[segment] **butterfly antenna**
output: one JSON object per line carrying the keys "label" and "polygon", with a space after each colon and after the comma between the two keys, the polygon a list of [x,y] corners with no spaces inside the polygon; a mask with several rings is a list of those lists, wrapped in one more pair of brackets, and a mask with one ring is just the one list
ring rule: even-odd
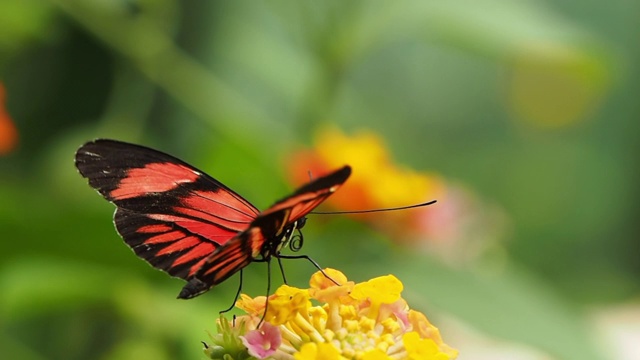
{"label": "butterfly antenna", "polygon": [[387,208],[377,209],[362,210],[344,211],[320,212],[313,211],[308,214],[354,214],[369,213],[380,212],[393,211],[409,209],[428,206],[433,204],[437,202],[437,200],[433,200],[431,201],[407,206]]}
{"label": "butterfly antenna", "polygon": [[284,285],[288,285],[285,274],[282,262],[280,258],[281,257],[277,257],[278,262],[282,277]]}
{"label": "butterfly antenna", "polygon": [[[234,308],[237,301],[240,295],[242,289],[243,283],[243,269],[241,269],[240,272],[240,280],[238,289],[234,299],[230,307],[226,309],[219,312],[219,314],[222,314],[228,312]],[[234,317],[235,319],[235,314]]]}

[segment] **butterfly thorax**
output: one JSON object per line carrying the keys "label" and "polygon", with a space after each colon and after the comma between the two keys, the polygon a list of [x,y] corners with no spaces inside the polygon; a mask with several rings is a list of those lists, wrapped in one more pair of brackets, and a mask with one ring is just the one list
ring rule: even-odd
{"label": "butterfly thorax", "polygon": [[299,248],[292,247],[293,243],[292,240],[294,237],[294,231],[301,228],[300,224],[299,226],[300,221],[295,222],[285,227],[276,235],[267,239],[262,247],[260,254],[263,259],[267,259],[272,256],[277,256],[282,250],[288,246],[295,251],[299,250]]}

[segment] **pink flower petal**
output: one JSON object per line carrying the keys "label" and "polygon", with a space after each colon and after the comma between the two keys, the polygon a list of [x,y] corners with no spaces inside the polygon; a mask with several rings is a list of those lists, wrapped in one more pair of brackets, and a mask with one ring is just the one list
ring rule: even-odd
{"label": "pink flower petal", "polygon": [[250,331],[245,335],[239,337],[247,348],[250,355],[259,359],[264,359],[274,354],[281,344],[282,340],[281,334],[279,328],[267,322],[264,322],[260,329]]}

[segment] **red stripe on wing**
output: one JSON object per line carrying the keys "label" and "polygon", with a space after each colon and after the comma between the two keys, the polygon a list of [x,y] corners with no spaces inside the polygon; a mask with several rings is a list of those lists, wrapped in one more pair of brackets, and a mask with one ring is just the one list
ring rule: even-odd
{"label": "red stripe on wing", "polygon": [[191,183],[199,179],[200,173],[191,168],[178,164],[167,162],[161,163],[150,163],[141,168],[133,168],[128,170],[125,176],[119,182],[114,190],[108,194],[114,200],[121,200],[148,195],[148,194],[164,192],[174,189],[184,183]]}
{"label": "red stripe on wing", "polygon": [[202,263],[206,262],[206,258],[214,252],[216,248],[212,248],[206,243],[200,243],[188,252],[180,257],[176,258],[172,265],[177,266],[190,262],[194,260],[198,260],[198,262],[192,266],[190,271],[189,276],[191,276],[197,272],[201,267]]}
{"label": "red stripe on wing", "polygon": [[[160,256],[170,254],[192,248],[203,243],[195,236],[185,236],[182,233],[182,237],[156,252],[155,256]],[[179,265],[174,261],[171,266]],[[145,241],[144,244],[149,244],[149,241]],[[180,262],[184,263],[185,261]]]}
{"label": "red stripe on wing", "polygon": [[242,222],[251,221],[256,217],[258,213],[256,209],[252,207],[247,207],[243,199],[239,199],[232,194],[224,191],[196,191],[191,192],[189,196],[182,198],[180,202],[186,207],[199,210],[204,211],[216,218],[226,220],[230,222]]}
{"label": "red stripe on wing", "polygon": [[197,272],[202,264],[220,245],[214,241],[192,232],[177,223],[165,223],[146,214],[141,214],[121,209],[117,209],[114,219],[116,228],[127,244],[133,249],[135,253],[156,268],[166,271],[171,275],[186,280]]}
{"label": "red stripe on wing", "polygon": [[222,282],[252,262],[254,257],[259,254],[252,254],[252,248],[259,250],[265,241],[264,237],[260,229],[256,227],[252,227],[245,231],[239,234],[217,250],[207,258],[199,263],[200,269],[189,279],[189,283],[184,287],[180,294],[179,298],[191,298],[196,296],[207,290],[213,286]]}
{"label": "red stripe on wing", "polygon": [[[177,231],[173,231],[160,230],[167,228],[165,227],[160,228],[156,227],[156,229],[161,231],[154,231],[150,233],[162,233],[159,235],[152,236],[143,242],[143,243],[148,245],[151,244],[163,243],[168,242],[172,242],[184,238],[185,234],[181,231],[175,230]],[[142,233],[149,233],[151,232],[147,229],[143,231],[139,229],[135,232]],[[172,228],[168,227],[169,230]]]}
{"label": "red stripe on wing", "polygon": [[137,231],[137,232],[142,233],[157,233],[169,231],[173,228],[169,226],[164,224],[158,224],[156,225],[148,225],[140,227]]}
{"label": "red stripe on wing", "polygon": [[230,227],[223,227],[217,224],[205,222],[198,218],[190,218],[183,216],[156,214],[149,214],[144,216],[146,216],[152,219],[169,223],[173,223],[177,226],[190,232],[201,236],[220,245],[225,243],[240,231],[244,230],[248,225],[248,223],[235,224],[236,228]]}

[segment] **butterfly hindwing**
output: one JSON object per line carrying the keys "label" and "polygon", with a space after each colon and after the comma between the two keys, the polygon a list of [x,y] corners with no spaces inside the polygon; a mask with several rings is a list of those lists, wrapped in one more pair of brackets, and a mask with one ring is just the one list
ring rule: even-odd
{"label": "butterfly hindwing", "polygon": [[145,260],[155,267],[165,271],[171,275],[185,280],[194,275],[209,255],[221,246],[217,243],[169,222],[154,220],[145,214],[141,214],[122,209],[117,209],[114,216],[114,222],[118,232],[137,255]]}
{"label": "butterfly hindwing", "polygon": [[201,266],[198,272],[191,278],[178,297],[183,298],[190,298],[198,295],[224,280],[250,263],[261,257],[265,258],[275,254],[279,251],[278,246],[290,234],[284,233],[293,231],[294,224],[309,213],[342,185],[350,175],[351,170],[348,165],[330,174],[312,181],[299,189],[291,195],[279,201],[260,214],[250,225],[248,229],[242,232],[211,254]]}
{"label": "butterfly hindwing", "polygon": [[265,247],[272,241],[281,241],[278,237],[283,235],[282,231],[285,225],[284,221],[288,218],[289,211],[287,209],[258,216],[247,230],[240,233],[210,255],[201,265],[199,270],[184,287],[178,297],[186,299],[194,297],[206,291],[211,287],[220,283],[250,263],[264,256]]}

